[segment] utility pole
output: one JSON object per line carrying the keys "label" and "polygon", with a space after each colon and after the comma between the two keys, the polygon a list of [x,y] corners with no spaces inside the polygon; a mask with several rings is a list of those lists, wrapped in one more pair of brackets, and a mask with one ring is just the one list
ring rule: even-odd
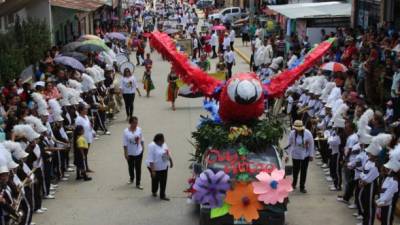
{"label": "utility pole", "polygon": [[253,24],[254,22],[255,7],[254,6],[254,0],[249,0],[249,7],[250,11],[249,20],[250,24]]}

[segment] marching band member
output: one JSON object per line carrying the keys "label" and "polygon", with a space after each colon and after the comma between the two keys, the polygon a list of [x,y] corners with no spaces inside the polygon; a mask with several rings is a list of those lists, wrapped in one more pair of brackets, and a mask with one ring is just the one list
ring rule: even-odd
{"label": "marching band member", "polygon": [[397,145],[393,151],[391,152],[389,161],[384,165],[385,172],[386,176],[383,181],[382,185],[381,185],[379,197],[376,201],[377,207],[381,209],[381,225],[393,225],[393,221],[395,205],[397,201],[399,193],[399,181],[400,159],[400,145]]}
{"label": "marching band member", "polygon": [[371,144],[365,149],[368,155],[368,159],[363,168],[363,170],[360,175],[360,179],[359,186],[363,189],[359,192],[362,192],[361,197],[361,203],[364,208],[362,225],[373,225],[375,218],[376,205],[374,201],[378,186],[379,169],[377,163],[378,156],[383,146],[387,145],[391,142],[392,135],[382,133],[377,136],[373,137]]}
{"label": "marching band member", "polygon": [[342,184],[342,171],[341,166],[343,153],[342,146],[344,146],[344,137],[345,119],[343,119],[343,114],[345,114],[349,107],[344,103],[335,114],[333,118],[333,127],[328,138],[328,143],[331,150],[330,171],[330,176],[332,177],[334,185],[329,189],[332,191],[340,191]]}

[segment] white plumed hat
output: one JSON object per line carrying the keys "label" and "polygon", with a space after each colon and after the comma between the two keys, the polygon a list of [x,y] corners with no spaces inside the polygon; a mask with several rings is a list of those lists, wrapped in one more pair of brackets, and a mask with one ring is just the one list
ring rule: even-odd
{"label": "white plumed hat", "polygon": [[20,125],[15,125],[13,129],[13,133],[16,135],[24,137],[30,141],[32,141],[40,137],[40,134],[35,131],[30,125],[26,124],[18,124]]}
{"label": "white plumed hat", "polygon": [[357,129],[358,129],[357,133],[359,137],[359,142],[362,144],[370,144],[372,140],[372,136],[370,134],[371,129],[368,125],[369,121],[373,118],[374,113],[372,109],[367,109],[362,115],[357,123]]}
{"label": "white plumed hat", "polygon": [[24,151],[19,143],[11,141],[7,141],[3,142],[4,147],[9,150],[16,159],[19,160],[23,158],[26,158],[29,154]]}
{"label": "white plumed hat", "polygon": [[47,128],[42,122],[39,118],[36,117],[31,115],[24,118],[25,122],[33,127],[36,132],[40,133],[47,132]]}
{"label": "white plumed hat", "polygon": [[322,91],[320,98],[321,101],[322,99],[322,102],[326,103],[329,96],[329,95],[334,87],[335,87],[335,83],[333,82],[328,82],[325,86],[323,90]]}
{"label": "white plumed hat", "polygon": [[18,167],[19,166],[12,158],[11,152],[2,145],[0,145],[0,155],[2,155],[6,158],[7,162],[7,165],[9,169],[14,169]]}
{"label": "white plumed hat", "polygon": [[77,105],[81,102],[83,101],[80,96],[80,93],[74,89],[70,88],[67,88],[69,93],[69,102],[73,105]]}
{"label": "white plumed hat", "polygon": [[104,71],[101,67],[95,64],[93,67],[98,73],[98,75],[97,73],[98,78],[97,82],[100,82],[105,80]]}
{"label": "white plumed hat", "polygon": [[92,77],[84,73],[82,75],[82,90],[83,92],[87,92],[91,90],[96,89],[95,83]]}
{"label": "white plumed hat", "polygon": [[62,109],[59,103],[56,99],[51,99],[48,101],[49,107],[50,105],[52,121],[58,122],[63,121],[62,113]]}
{"label": "white plumed hat", "polygon": [[60,83],[57,86],[57,88],[61,94],[62,95],[62,99],[60,99],[60,104],[63,106],[69,106],[72,104],[69,101],[69,95],[67,87],[64,84]]}
{"label": "white plumed hat", "polygon": [[68,85],[72,88],[79,92],[80,93],[82,93],[82,84],[79,82],[75,80],[71,79],[68,80]]}
{"label": "white plumed hat", "polygon": [[382,133],[372,138],[371,144],[366,148],[366,152],[370,153],[372,155],[376,156],[379,154],[383,147],[387,146],[390,142],[392,140],[392,136],[389,134]]}
{"label": "white plumed hat", "polygon": [[47,116],[49,115],[47,102],[45,100],[43,96],[39,93],[33,93],[32,96],[33,99],[37,105],[38,109],[37,110],[39,115],[42,116]]}
{"label": "white plumed hat", "polygon": [[387,168],[395,172],[398,172],[400,169],[400,144],[399,144],[395,146],[395,148],[391,151],[390,152],[390,156],[389,161],[385,164],[383,165]]}
{"label": "white plumed hat", "polygon": [[8,173],[9,172],[8,163],[6,157],[4,155],[0,154],[0,174],[4,173]]}

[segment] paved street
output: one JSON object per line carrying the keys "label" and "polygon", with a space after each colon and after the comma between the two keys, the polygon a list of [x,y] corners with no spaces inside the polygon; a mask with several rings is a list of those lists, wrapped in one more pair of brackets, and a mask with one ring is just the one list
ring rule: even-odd
{"label": "paved street", "polygon": [[[169,64],[161,59],[155,52],[152,56],[154,62],[153,71],[153,78],[156,88],[152,93],[150,98],[142,97],[135,100],[135,113],[139,118],[139,125],[143,129],[146,145],[150,142],[155,133],[161,132],[165,134],[167,143],[172,151],[175,163],[175,167],[169,171],[169,177],[167,187],[167,192],[172,202],[162,202],[158,199],[151,197],[149,173],[143,164],[142,182],[145,189],[141,191],[127,184],[128,178],[127,164],[124,160],[121,141],[123,129],[127,126],[124,113],[120,113],[110,128],[112,136],[102,136],[91,148],[89,159],[89,165],[96,171],[92,175],[93,181],[84,183],[75,181],[75,174],[71,174],[70,180],[61,184],[55,200],[44,200],[44,206],[50,210],[42,215],[34,215],[34,222],[41,225],[74,225],[78,224],[115,225],[125,225],[129,224],[140,225],[190,225],[198,223],[194,207],[187,204],[183,191],[187,185],[186,181],[190,174],[188,169],[190,154],[194,149],[188,142],[190,134],[195,128],[198,122],[199,115],[205,113],[201,106],[202,99],[177,98],[177,111],[172,111],[169,104],[165,100]],[[300,194],[296,192],[291,195],[288,216],[288,225],[309,225],[313,224],[336,225],[352,225],[357,221],[351,216],[352,212],[346,206],[336,202],[335,197],[336,193],[330,192],[321,171],[312,163],[310,170],[308,184],[308,194]],[[248,71],[248,65],[238,57],[238,62],[235,71]],[[136,78],[140,81],[143,74],[143,66],[135,71]],[[215,70],[215,61],[211,68]],[[238,46],[241,42],[237,41]]]}

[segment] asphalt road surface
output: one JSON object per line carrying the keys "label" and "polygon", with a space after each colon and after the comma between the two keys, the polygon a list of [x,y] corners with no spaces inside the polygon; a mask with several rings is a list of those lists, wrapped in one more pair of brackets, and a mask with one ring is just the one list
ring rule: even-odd
{"label": "asphalt road surface", "polygon": [[[122,139],[122,132],[127,126],[124,109],[117,117],[110,128],[112,134],[108,136],[102,136],[92,145],[89,155],[89,166],[96,172],[91,175],[94,181],[88,182],[75,181],[75,174],[71,173],[70,181],[62,182],[54,200],[44,200],[44,206],[50,210],[42,215],[35,214],[33,221],[41,225],[140,225],[191,225],[198,224],[198,218],[194,206],[188,204],[184,193],[190,173],[188,168],[190,156],[193,148],[188,141],[193,131],[198,123],[199,115],[207,113],[202,109],[202,99],[178,98],[176,104],[177,111],[171,111],[170,104],[166,102],[167,75],[171,66],[156,53],[152,53],[152,58],[154,63],[152,76],[156,88],[151,94],[150,98],[136,96],[134,114],[139,117],[139,125],[143,130],[146,146],[157,132],[165,133],[166,141],[172,151],[175,167],[169,170],[167,189],[167,195],[171,198],[170,202],[161,201],[151,196],[150,185],[150,175],[143,164],[142,179],[144,190],[138,190],[132,185],[127,184],[129,177],[126,163],[123,156]],[[343,204],[336,202],[335,197],[337,193],[330,192],[321,170],[317,168],[314,161],[310,167],[307,184],[308,194],[294,192],[290,197],[289,211],[287,215],[287,225],[351,225],[357,222],[351,215],[354,211],[350,210]],[[234,68],[234,72],[242,71],[248,71],[248,65],[237,56],[237,64]],[[143,67],[138,67],[134,73],[137,79],[141,80],[143,73]],[[215,60],[212,64],[212,71],[215,70]],[[132,54],[132,60],[137,63]],[[143,85],[140,86],[143,94]]]}

